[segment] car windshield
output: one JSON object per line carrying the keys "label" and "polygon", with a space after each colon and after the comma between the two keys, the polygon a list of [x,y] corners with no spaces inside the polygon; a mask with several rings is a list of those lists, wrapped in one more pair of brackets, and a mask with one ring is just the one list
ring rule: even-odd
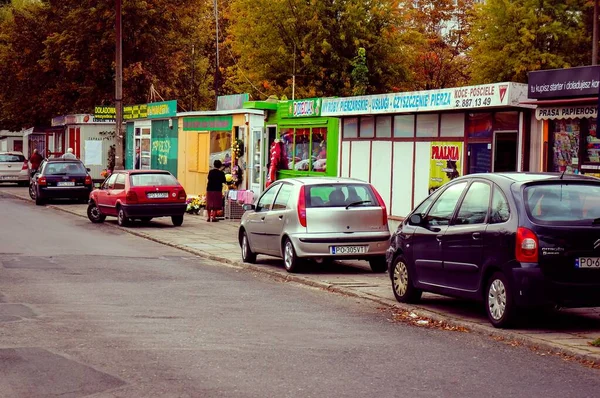
{"label": "car windshield", "polygon": [[363,184],[345,184],[326,184],[312,185],[307,187],[307,207],[335,207],[358,206],[379,206],[378,202],[370,186]]}
{"label": "car windshield", "polygon": [[173,175],[166,173],[144,173],[142,174],[132,174],[130,181],[132,186],[173,186],[178,185],[178,181]]}
{"label": "car windshield", "polygon": [[533,185],[526,187],[524,192],[527,211],[528,215],[533,221],[544,224],[581,225],[600,224],[600,184],[588,183],[557,182],[551,184]]}
{"label": "car windshield", "polygon": [[23,155],[11,154],[0,154],[0,162],[15,162],[15,163],[19,162],[21,163],[25,161],[25,157]]}
{"label": "car windshield", "polygon": [[86,174],[86,170],[84,166],[81,162],[50,162],[46,164],[45,169],[43,173],[45,175],[79,175]]}

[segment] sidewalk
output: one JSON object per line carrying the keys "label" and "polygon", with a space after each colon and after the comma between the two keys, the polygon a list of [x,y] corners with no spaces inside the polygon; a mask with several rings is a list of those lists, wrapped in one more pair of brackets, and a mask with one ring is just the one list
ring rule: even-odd
{"label": "sidewalk", "polygon": [[[246,264],[242,262],[237,236],[238,220],[209,223],[201,216],[186,214],[183,225],[177,228],[172,226],[170,219],[156,219],[144,226],[138,223],[124,229],[129,233],[184,250],[199,256],[237,267],[268,274],[278,278],[374,301],[394,310],[394,318],[404,320],[425,327],[442,327],[452,330],[465,330],[487,335],[512,344],[524,344],[541,353],[551,352],[565,354],[582,360],[595,362],[600,366],[600,348],[591,346],[590,342],[600,337],[600,308],[562,310],[554,314],[541,316],[527,323],[520,330],[501,330],[493,328],[489,323],[483,309],[474,303],[425,293],[419,305],[400,304],[394,299],[388,274],[373,274],[367,262],[337,262],[330,266],[313,265],[302,274],[288,274],[279,260],[264,256],[259,256],[256,264]],[[46,206],[86,218],[86,205],[66,203],[56,203]],[[0,186],[0,193],[26,200],[34,205],[28,195],[27,188]],[[118,228],[115,218],[108,218],[105,223]]]}

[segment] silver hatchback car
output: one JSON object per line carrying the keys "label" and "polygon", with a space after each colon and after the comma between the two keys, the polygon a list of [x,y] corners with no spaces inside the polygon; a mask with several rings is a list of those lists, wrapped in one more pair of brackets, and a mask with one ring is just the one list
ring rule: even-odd
{"label": "silver hatchback car", "polygon": [[385,252],[389,246],[390,235],[385,203],[373,186],[360,180],[328,177],[310,177],[279,180],[272,185],[260,196],[255,205],[246,205],[239,229],[239,239],[243,260],[250,263],[255,262],[257,253],[283,258],[286,270],[292,272],[298,271],[302,264],[302,259],[312,259],[318,262],[336,260],[359,259],[369,261],[371,268],[374,272],[386,272]]}

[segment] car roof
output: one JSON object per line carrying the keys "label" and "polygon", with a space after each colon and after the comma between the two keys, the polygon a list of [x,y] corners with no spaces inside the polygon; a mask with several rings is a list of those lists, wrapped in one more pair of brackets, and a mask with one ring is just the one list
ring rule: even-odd
{"label": "car roof", "polygon": [[3,151],[1,152],[0,153],[2,155],[18,155],[23,156],[23,153],[18,151]]}
{"label": "car roof", "polygon": [[498,183],[518,183],[523,184],[532,182],[545,180],[550,181],[554,180],[575,181],[579,180],[582,181],[595,181],[600,182],[599,178],[577,174],[572,174],[548,172],[502,172],[500,173],[478,173],[466,175],[458,179],[477,178],[483,178],[491,180]]}
{"label": "car roof", "polygon": [[57,162],[79,162],[83,163],[80,159],[76,159],[60,158],[51,158],[47,159],[47,161],[52,163]]}
{"label": "car roof", "polygon": [[128,169],[130,170],[114,170],[113,173],[117,173],[138,174],[158,174],[156,173],[163,174],[172,174],[167,170],[157,170],[159,169],[146,170],[132,169],[134,170]]}
{"label": "car roof", "polygon": [[345,183],[358,184],[370,184],[362,180],[352,178],[334,177],[297,177],[295,178],[283,179],[278,181],[288,181],[293,182],[297,184],[304,185],[334,184],[341,184]]}

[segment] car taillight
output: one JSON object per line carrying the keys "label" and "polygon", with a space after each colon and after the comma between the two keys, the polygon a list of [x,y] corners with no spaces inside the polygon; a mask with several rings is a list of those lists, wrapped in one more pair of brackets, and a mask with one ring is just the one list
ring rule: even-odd
{"label": "car taillight", "polygon": [[92,185],[92,180],[91,176],[87,175],[85,178],[85,180],[84,184],[87,185]]}
{"label": "car taillight", "polygon": [[538,253],[539,243],[537,235],[532,231],[526,228],[519,227],[517,231],[516,244],[516,257],[517,261],[522,262],[538,262]]}
{"label": "car taillight", "polygon": [[128,203],[137,202],[138,200],[138,198],[136,192],[132,191],[128,191],[126,195],[126,200]]}
{"label": "car taillight", "polygon": [[388,218],[387,211],[385,203],[380,195],[375,188],[371,185],[371,188],[375,195],[378,201],[378,203],[382,210],[382,221],[384,226],[386,226],[388,222]]}
{"label": "car taillight", "polygon": [[179,191],[178,199],[181,200],[186,200],[187,196],[185,190],[181,189],[183,190]]}
{"label": "car taillight", "polygon": [[299,194],[298,203],[297,208],[299,221],[302,227],[306,227],[307,225],[306,208],[305,187],[306,186],[301,186]]}
{"label": "car taillight", "polygon": [[45,186],[47,185],[47,181],[46,177],[40,177],[37,182],[38,185],[41,186]]}
{"label": "car taillight", "polygon": [[24,161],[24,163],[22,167],[22,170],[27,170],[29,169],[28,165],[28,161]]}

